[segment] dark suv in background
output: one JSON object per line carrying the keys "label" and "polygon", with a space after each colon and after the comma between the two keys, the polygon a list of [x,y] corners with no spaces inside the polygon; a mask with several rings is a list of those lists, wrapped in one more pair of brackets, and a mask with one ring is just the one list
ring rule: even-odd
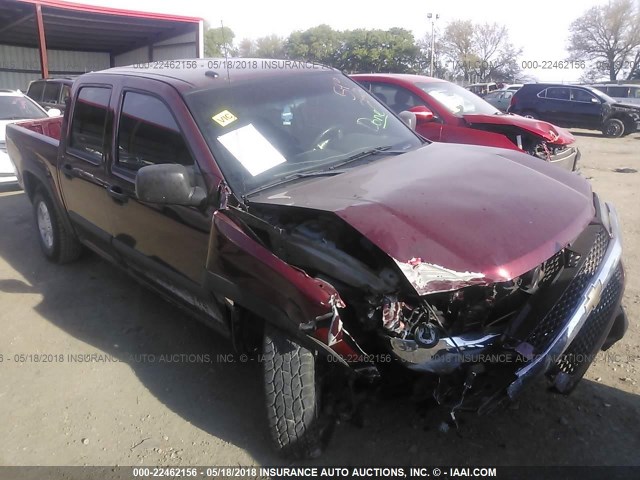
{"label": "dark suv in background", "polygon": [[618,137],[638,131],[640,127],[640,106],[627,105],[618,102],[597,89],[585,86],[554,84],[538,84],[525,84],[512,98],[507,112],[518,114],[526,117],[540,119],[561,126],[571,128],[581,128],[602,131],[605,136],[612,137]]}
{"label": "dark suv in background", "polygon": [[71,88],[74,78],[58,78],[56,79],[44,79],[32,81],[29,85],[27,95],[47,110],[54,108],[58,109],[64,113],[66,102],[70,95]]}

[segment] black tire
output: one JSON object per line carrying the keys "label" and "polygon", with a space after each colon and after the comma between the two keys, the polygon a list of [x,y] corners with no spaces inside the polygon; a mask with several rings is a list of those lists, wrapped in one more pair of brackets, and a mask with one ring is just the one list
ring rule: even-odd
{"label": "black tire", "polygon": [[616,138],[620,137],[624,134],[625,130],[625,126],[623,121],[619,119],[615,118],[611,118],[604,122],[602,131],[604,136],[611,138]]}
{"label": "black tire", "polygon": [[324,443],[330,434],[332,423],[326,415],[321,414],[320,399],[321,392],[320,379],[317,370],[317,359],[311,351],[301,346],[274,328],[266,324],[264,335],[264,374],[267,415],[270,432],[276,449],[281,455],[294,459],[315,458],[321,454]]}
{"label": "black tire", "polygon": [[539,119],[539,116],[534,112],[529,110],[522,112],[522,116],[526,118],[537,119]]}
{"label": "black tire", "polygon": [[34,195],[32,204],[39,243],[44,254],[49,260],[59,264],[68,263],[78,258],[82,251],[82,246],[73,232],[69,231],[57,212],[49,196],[40,189]]}

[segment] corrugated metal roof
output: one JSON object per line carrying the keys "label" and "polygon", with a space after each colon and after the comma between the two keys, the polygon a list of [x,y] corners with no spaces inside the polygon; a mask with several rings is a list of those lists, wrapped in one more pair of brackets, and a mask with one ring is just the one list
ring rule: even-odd
{"label": "corrugated metal roof", "polygon": [[0,4],[0,44],[33,47],[38,47],[35,7],[37,3],[41,4],[47,49],[64,50],[78,50],[108,52],[115,55],[130,51],[141,46],[150,45],[187,33],[198,32],[201,20],[199,18],[131,11],[71,3],[57,0],[3,0]]}

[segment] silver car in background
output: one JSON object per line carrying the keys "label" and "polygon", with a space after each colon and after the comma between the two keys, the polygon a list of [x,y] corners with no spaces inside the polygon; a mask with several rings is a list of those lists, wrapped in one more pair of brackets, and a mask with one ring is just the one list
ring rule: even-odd
{"label": "silver car in background", "polygon": [[60,110],[56,109],[52,109],[47,112],[30,98],[18,91],[8,90],[0,90],[0,185],[17,184],[17,180],[15,168],[7,152],[5,141],[5,135],[6,125],[13,122],[21,120],[44,118],[50,116],[57,116],[61,114]]}
{"label": "silver car in background", "polygon": [[640,84],[593,84],[592,87],[601,91],[619,102],[640,105]]}

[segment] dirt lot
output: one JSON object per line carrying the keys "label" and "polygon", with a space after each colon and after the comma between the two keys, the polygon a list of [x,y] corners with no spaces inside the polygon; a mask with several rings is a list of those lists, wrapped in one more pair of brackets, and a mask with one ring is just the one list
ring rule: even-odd
{"label": "dirt lot", "polygon": [[[39,252],[28,198],[19,190],[0,192],[0,397],[0,465],[255,465],[284,463],[270,451],[263,411],[260,368],[254,363],[192,362],[187,356],[176,362],[160,362],[160,355],[175,354],[230,354],[232,348],[223,340],[95,256],[86,254],[80,262],[61,267],[49,264]],[[340,424],[326,453],[314,464],[366,465],[370,464],[599,465],[640,465],[640,373],[640,327],[640,173],[615,173],[614,168],[640,169],[640,133],[621,139],[606,139],[597,134],[575,132],[582,152],[582,174],[589,178],[600,195],[616,204],[623,224],[627,285],[624,302],[631,324],[626,338],[597,360],[573,394],[567,398],[546,392],[543,384],[527,391],[519,403],[506,410],[484,417],[467,416],[460,431],[439,432],[439,414],[418,415],[409,399],[379,400],[371,407],[365,427]],[[79,362],[78,354],[99,354],[118,361]],[[33,354],[52,354],[54,362],[36,362]]]}

